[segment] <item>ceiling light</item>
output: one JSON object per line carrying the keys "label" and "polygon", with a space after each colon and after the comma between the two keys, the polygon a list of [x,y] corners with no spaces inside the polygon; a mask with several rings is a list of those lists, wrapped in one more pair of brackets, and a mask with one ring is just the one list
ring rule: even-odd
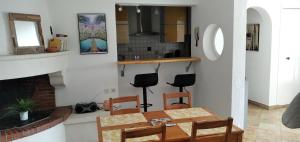
{"label": "ceiling light", "polygon": [[122,6],[119,6],[118,10],[120,13],[123,9]]}
{"label": "ceiling light", "polygon": [[156,6],[154,12],[155,15],[159,15],[159,10]]}
{"label": "ceiling light", "polygon": [[141,13],[141,11],[139,7],[137,5],[136,10],[137,8],[137,13]]}

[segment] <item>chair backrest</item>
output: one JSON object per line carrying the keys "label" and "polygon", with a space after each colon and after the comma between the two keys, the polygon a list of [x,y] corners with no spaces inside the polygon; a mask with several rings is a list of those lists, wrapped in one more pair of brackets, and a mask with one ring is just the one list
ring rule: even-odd
{"label": "chair backrest", "polygon": [[[140,113],[140,103],[139,96],[123,96],[125,97],[112,98],[109,99],[110,110],[110,114],[113,115],[123,114],[134,113]],[[119,103],[125,103],[127,102],[136,102],[136,107],[134,108],[128,108],[124,109],[114,110],[113,105]]]}
{"label": "chair backrest", "polygon": [[[191,94],[188,92],[173,92],[171,93],[164,93],[163,96],[164,104],[164,108],[165,110],[176,109],[186,108],[190,108],[192,107],[191,100]],[[180,97],[185,98],[185,96],[188,100],[189,101],[185,104],[169,104],[168,100],[171,99],[178,98],[182,98]]]}
{"label": "chair backrest", "polygon": [[229,142],[229,137],[231,133],[232,130],[233,120],[232,118],[228,118],[227,120],[210,121],[202,122],[193,122],[192,129],[192,133],[190,142],[197,142],[199,138],[198,136],[197,138],[197,130],[200,129],[204,130],[205,129],[210,129],[217,128],[226,127],[226,131],[224,135],[224,142]]}
{"label": "chair backrest", "polygon": [[178,74],[180,75],[176,75],[174,81],[173,85],[178,87],[182,87],[191,86],[195,84],[196,76],[196,74]]}
{"label": "chair backrest", "polygon": [[158,74],[156,73],[148,73],[146,74],[139,74],[135,76],[134,82],[133,86],[138,87],[147,87],[154,86],[158,84]]}
{"label": "chair backrest", "polygon": [[164,125],[151,127],[138,129],[132,130],[126,130],[126,132],[123,128],[122,131],[121,138],[121,142],[125,142],[127,140],[125,139],[134,138],[149,136],[154,135],[161,134],[160,141],[161,142],[165,142],[166,140],[166,126],[163,124]]}

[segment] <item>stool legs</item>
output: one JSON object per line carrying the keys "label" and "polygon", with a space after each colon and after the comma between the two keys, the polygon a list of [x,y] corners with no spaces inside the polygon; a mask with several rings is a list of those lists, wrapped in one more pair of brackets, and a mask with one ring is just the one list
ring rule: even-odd
{"label": "stool legs", "polygon": [[[183,99],[183,97],[180,97],[179,100],[179,104],[184,104]],[[179,92],[183,92],[183,87],[179,87]]]}
{"label": "stool legs", "polygon": [[143,104],[144,112],[147,112],[147,90],[144,86],[143,88]]}

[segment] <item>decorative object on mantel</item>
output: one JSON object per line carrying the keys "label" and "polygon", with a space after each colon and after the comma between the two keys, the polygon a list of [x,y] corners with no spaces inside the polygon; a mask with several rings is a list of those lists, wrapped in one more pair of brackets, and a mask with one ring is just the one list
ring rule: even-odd
{"label": "decorative object on mantel", "polygon": [[19,113],[20,117],[21,122],[22,121],[24,121],[28,120],[28,116],[29,112],[31,112],[35,104],[33,101],[34,100],[28,99],[19,99],[16,104],[8,108],[8,109],[10,112],[11,113]]}
{"label": "decorative object on mantel", "polygon": [[248,24],[247,27],[246,43],[246,50],[251,51],[259,51],[259,44],[260,36],[259,38],[260,28],[260,24]]}
{"label": "decorative object on mantel", "polygon": [[56,52],[59,52],[61,49],[61,40],[55,37],[49,40],[49,47],[45,50],[50,53]]}
{"label": "decorative object on mantel", "polygon": [[67,35],[61,34],[56,34],[56,37],[53,38],[49,40],[49,47],[45,50],[50,53],[56,52],[67,51]]}
{"label": "decorative object on mantel", "polygon": [[200,38],[199,35],[199,27],[195,27],[194,31],[195,41],[196,41],[195,46],[198,47],[198,43]]}
{"label": "decorative object on mantel", "polygon": [[49,44],[47,49],[46,50],[47,52],[52,53],[56,52],[67,51],[67,38],[68,36],[64,34],[56,34],[56,36],[54,36],[53,29],[51,25],[50,27],[50,32],[52,36],[52,39],[49,40]]}
{"label": "decorative object on mantel", "polygon": [[67,39],[68,35],[62,34],[56,34],[56,37],[60,39],[61,43],[61,50],[59,51],[68,51],[67,43]]}
{"label": "decorative object on mantel", "polygon": [[78,24],[79,30],[80,50],[80,54],[108,54],[107,38],[106,19],[105,14],[97,13],[91,13],[89,14],[78,14]]}
{"label": "decorative object on mantel", "polygon": [[43,53],[45,52],[44,41],[42,31],[41,23],[41,19],[40,15],[27,14],[13,13],[9,13],[8,18],[9,16],[9,22],[11,34],[12,41],[14,46],[14,54],[28,54]]}

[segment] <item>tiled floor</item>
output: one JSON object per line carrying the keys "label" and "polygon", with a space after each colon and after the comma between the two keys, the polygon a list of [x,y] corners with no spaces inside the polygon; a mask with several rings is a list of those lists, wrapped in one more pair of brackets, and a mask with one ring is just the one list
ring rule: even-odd
{"label": "tiled floor", "polygon": [[290,129],[285,127],[281,122],[281,117],[285,109],[268,110],[264,109],[261,108],[251,104],[249,104],[248,119],[248,125],[246,129],[245,130],[244,138],[243,142],[300,142],[300,129]]}

